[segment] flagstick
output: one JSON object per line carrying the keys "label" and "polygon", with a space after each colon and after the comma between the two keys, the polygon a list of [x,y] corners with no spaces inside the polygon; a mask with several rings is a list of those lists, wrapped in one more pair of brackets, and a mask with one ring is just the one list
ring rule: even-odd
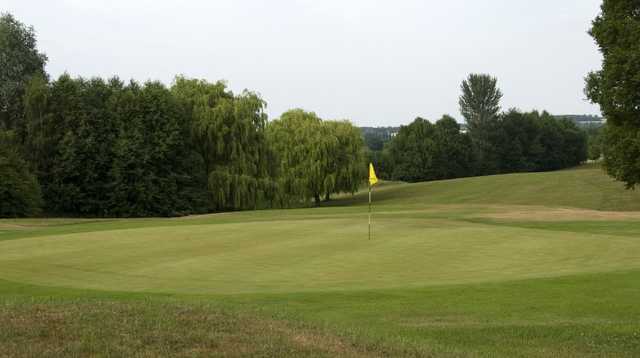
{"label": "flagstick", "polygon": [[369,185],[369,208],[368,219],[369,237],[368,239],[371,240],[371,185]]}

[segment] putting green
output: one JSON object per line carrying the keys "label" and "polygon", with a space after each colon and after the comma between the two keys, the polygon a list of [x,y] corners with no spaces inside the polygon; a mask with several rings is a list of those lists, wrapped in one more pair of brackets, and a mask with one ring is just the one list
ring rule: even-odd
{"label": "putting green", "polygon": [[307,209],[295,210],[272,220],[265,219],[276,212],[242,213],[205,217],[197,221],[157,219],[157,224],[145,222],[146,227],[118,230],[103,230],[60,235],[49,235],[0,241],[0,279],[51,286],[107,290],[185,293],[291,292],[413,287],[558,276],[580,273],[613,271],[640,268],[640,241],[633,236],[530,228],[486,222],[477,222],[469,218],[491,211],[508,212],[515,210],[507,206],[496,208],[437,207],[403,211],[385,211],[384,205],[376,215],[373,240],[367,240],[366,216],[358,208],[346,210],[339,208]]}

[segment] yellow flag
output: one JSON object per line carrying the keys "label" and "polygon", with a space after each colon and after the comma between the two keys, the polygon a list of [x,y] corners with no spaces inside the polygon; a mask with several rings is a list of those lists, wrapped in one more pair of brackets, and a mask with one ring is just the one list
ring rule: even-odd
{"label": "yellow flag", "polygon": [[376,184],[378,182],[378,178],[377,177],[372,163],[370,163],[369,170],[369,185],[372,186]]}

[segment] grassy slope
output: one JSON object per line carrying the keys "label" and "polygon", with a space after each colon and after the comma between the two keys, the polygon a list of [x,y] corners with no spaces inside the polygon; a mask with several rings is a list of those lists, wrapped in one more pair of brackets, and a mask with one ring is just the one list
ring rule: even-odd
{"label": "grassy slope", "polygon": [[[598,165],[587,165],[576,169],[539,173],[526,173],[467,178],[452,180],[388,186],[383,188],[375,194],[377,203],[392,206],[402,206],[413,205],[420,206],[432,204],[497,204],[520,205],[536,205],[554,207],[570,207],[599,210],[618,211],[640,211],[640,191],[626,191],[624,185],[603,174]],[[353,200],[346,200],[345,203],[353,203]]]}
{"label": "grassy slope", "polygon": [[636,220],[556,221],[489,219],[484,214],[512,211],[511,205],[537,205],[616,210],[639,210],[638,194],[625,191],[594,168],[549,173],[500,176],[408,185],[391,185],[376,191],[375,240],[367,242],[363,196],[342,200],[327,208],[239,213],[180,219],[114,220],[0,221],[0,280],[0,339],[0,355],[37,355],[48,350],[52,356],[73,354],[140,355],[235,355],[294,356],[416,355],[583,356],[637,356],[640,352],[640,287],[636,284],[640,278],[640,225]]}

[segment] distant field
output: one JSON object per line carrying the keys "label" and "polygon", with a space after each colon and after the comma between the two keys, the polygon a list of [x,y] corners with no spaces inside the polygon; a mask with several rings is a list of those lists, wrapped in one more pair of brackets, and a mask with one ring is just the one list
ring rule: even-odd
{"label": "distant field", "polygon": [[230,213],[173,219],[85,220],[79,219],[0,220],[0,356],[134,355],[323,356],[639,356],[640,351],[640,193],[626,190],[593,166],[557,172],[507,175],[414,184],[395,183],[377,188],[374,194],[374,238],[367,241],[366,193],[337,200],[322,208]]}

